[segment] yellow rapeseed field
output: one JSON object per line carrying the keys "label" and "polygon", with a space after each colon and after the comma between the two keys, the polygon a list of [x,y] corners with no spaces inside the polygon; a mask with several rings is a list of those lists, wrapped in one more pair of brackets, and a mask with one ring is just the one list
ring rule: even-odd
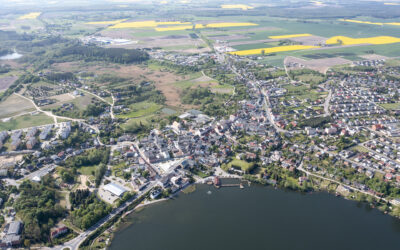
{"label": "yellow rapeseed field", "polygon": [[319,1],[312,1],[310,2],[316,5],[323,5],[323,2]]}
{"label": "yellow rapeseed field", "polygon": [[33,12],[29,13],[18,18],[19,19],[21,20],[26,19],[36,19],[39,15],[40,17],[41,12]]}
{"label": "yellow rapeseed field", "polygon": [[184,30],[188,30],[193,28],[193,25],[183,25],[179,26],[175,26],[161,27],[156,27],[155,30],[160,32],[165,31],[175,31]]}
{"label": "yellow rapeseed field", "polygon": [[378,25],[382,26],[383,25],[400,25],[400,23],[392,22],[394,23],[388,23],[376,22],[364,21],[348,19],[338,19],[341,21],[355,23],[365,24]]}
{"label": "yellow rapeseed field", "polygon": [[326,44],[337,44],[339,43],[343,45],[347,45],[368,44],[375,44],[373,45],[385,44],[398,43],[400,42],[400,38],[393,37],[389,36],[381,36],[366,38],[353,38],[342,36],[334,36],[336,37],[329,38],[326,42]]}
{"label": "yellow rapeseed field", "polygon": [[228,4],[224,4],[226,5],[221,5],[221,8],[226,9],[238,9],[247,10],[255,8],[253,7],[248,5],[242,4],[234,4],[230,5]]}
{"label": "yellow rapeseed field", "polygon": [[92,22],[88,22],[85,24],[101,25],[108,25],[117,24],[125,21],[128,19],[119,19],[121,20],[107,21],[100,21]]}
{"label": "yellow rapeseed field", "polygon": [[189,22],[181,22],[177,21],[167,22],[159,22],[155,21],[151,20],[153,21],[143,21],[129,22],[119,23],[113,26],[109,27],[111,29],[131,28],[150,28],[154,27],[154,28],[161,25],[173,25],[192,24]]}
{"label": "yellow rapeseed field", "polygon": [[313,36],[310,34],[307,33],[303,34],[295,34],[289,35],[273,36],[269,36],[269,38],[274,39],[284,39],[291,38],[302,37]]}
{"label": "yellow rapeseed field", "polygon": [[230,54],[242,56],[251,55],[262,54],[263,50],[265,54],[269,54],[272,53],[289,51],[300,50],[304,50],[308,49],[319,48],[319,46],[315,46],[295,45],[290,45],[288,46],[281,46],[277,47],[265,48],[255,49],[238,51],[230,52],[228,53]]}
{"label": "yellow rapeseed field", "polygon": [[388,3],[384,3],[384,5],[387,5],[396,6],[400,5],[400,3],[395,3],[391,2],[391,4],[389,1]]}

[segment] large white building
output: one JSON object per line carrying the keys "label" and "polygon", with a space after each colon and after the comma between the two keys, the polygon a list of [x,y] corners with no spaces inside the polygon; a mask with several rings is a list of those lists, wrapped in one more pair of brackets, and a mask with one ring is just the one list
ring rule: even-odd
{"label": "large white building", "polygon": [[114,195],[120,197],[127,191],[124,187],[121,187],[121,186],[114,183],[110,183],[104,186],[104,190],[109,192]]}

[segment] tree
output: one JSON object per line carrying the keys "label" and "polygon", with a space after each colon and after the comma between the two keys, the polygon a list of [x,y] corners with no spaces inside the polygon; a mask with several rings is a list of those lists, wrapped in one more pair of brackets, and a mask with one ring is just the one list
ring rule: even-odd
{"label": "tree", "polygon": [[30,249],[30,247],[31,243],[29,239],[25,239],[24,242],[24,246]]}

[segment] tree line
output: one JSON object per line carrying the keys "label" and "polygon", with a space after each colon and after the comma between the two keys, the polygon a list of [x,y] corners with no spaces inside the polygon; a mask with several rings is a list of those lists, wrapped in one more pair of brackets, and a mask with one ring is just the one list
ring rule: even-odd
{"label": "tree line", "polygon": [[60,53],[61,56],[67,56],[72,55],[89,61],[104,60],[116,63],[126,64],[133,63],[140,63],[145,61],[149,59],[149,55],[145,52],[140,50],[135,49],[113,48],[105,48],[89,45],[77,44],[70,46],[61,50]]}

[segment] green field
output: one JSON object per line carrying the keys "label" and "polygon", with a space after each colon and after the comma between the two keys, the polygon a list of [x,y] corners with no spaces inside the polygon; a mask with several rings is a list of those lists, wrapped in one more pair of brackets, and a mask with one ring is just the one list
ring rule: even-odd
{"label": "green field", "polygon": [[229,163],[228,164],[228,168],[231,168],[233,166],[237,166],[241,168],[242,170],[246,172],[247,171],[251,169],[254,165],[254,163],[245,161],[243,160],[239,160],[235,158],[236,159],[234,159]]}
{"label": "green field", "polygon": [[85,175],[92,175],[92,172],[93,174],[98,166],[99,165],[93,165],[95,166],[80,167],[78,170],[79,173]]}
{"label": "green field", "polygon": [[393,110],[400,109],[400,103],[386,103],[384,104],[380,104],[378,105],[388,110]]}
{"label": "green field", "polygon": [[162,108],[162,105],[154,103],[144,102],[139,102],[141,103],[137,103],[130,105],[130,107],[131,111],[129,113],[117,115],[118,118],[136,118],[151,115],[149,114],[153,114]]}
{"label": "green field", "polygon": [[25,115],[14,118],[6,122],[1,122],[0,120],[0,131],[7,130],[12,130],[25,128],[55,123],[53,119],[43,114],[38,114],[36,115]]}

